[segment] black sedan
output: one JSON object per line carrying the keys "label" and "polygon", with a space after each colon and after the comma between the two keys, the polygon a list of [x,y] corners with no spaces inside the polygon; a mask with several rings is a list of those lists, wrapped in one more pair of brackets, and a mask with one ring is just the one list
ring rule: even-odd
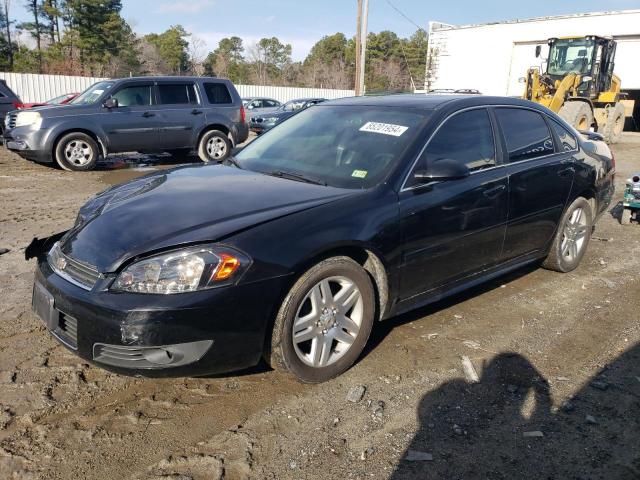
{"label": "black sedan", "polygon": [[606,144],[584,138],[554,113],[536,104],[515,99],[474,96],[393,96],[345,99],[312,107],[272,130],[220,165],[187,166],[156,173],[110,189],[87,202],[70,231],[33,244],[28,253],[39,256],[32,304],[57,339],[85,359],[118,371],[146,375],[199,375],[251,366],[265,358],[273,367],[289,371],[304,382],[321,382],[341,374],[358,359],[376,321],[387,319],[536,261],[559,273],[574,270],[585,253],[595,221],[608,208],[613,192],[614,162]]}
{"label": "black sedan", "polygon": [[249,126],[251,131],[258,134],[264,133],[280,123],[303,110],[312,106],[327,101],[323,98],[302,98],[289,101],[274,110],[266,112],[250,112],[250,117]]}

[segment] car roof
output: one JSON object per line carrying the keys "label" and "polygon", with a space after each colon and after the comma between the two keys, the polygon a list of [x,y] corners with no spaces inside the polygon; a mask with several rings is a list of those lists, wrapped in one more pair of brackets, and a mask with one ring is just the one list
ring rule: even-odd
{"label": "car roof", "polygon": [[496,96],[487,96],[474,94],[468,95],[446,95],[438,94],[434,95],[426,94],[397,94],[391,95],[348,97],[331,101],[328,105],[367,106],[377,106],[411,108],[429,110],[435,110],[445,106],[456,106],[463,108],[467,106],[488,105],[505,105],[524,106],[541,110],[546,110],[538,104],[530,101],[512,97]]}
{"label": "car roof", "polygon": [[111,81],[121,82],[124,81],[166,81],[164,80],[173,81],[184,81],[205,80],[203,81],[211,80],[229,82],[229,80],[225,78],[213,77],[185,76],[138,76],[136,77],[125,77],[117,79],[111,79]]}
{"label": "car roof", "polygon": [[319,97],[310,97],[306,98],[298,98],[289,100],[285,103],[294,102],[306,102],[311,101],[326,100],[325,98]]}

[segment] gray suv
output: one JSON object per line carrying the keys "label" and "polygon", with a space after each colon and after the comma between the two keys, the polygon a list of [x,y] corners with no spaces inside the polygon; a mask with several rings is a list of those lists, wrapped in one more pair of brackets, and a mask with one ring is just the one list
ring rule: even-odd
{"label": "gray suv", "polygon": [[228,156],[232,147],[246,140],[248,133],[244,107],[236,89],[229,80],[203,77],[140,77],[103,81],[96,83],[67,105],[39,107],[27,110],[10,112],[6,117],[5,141],[7,148],[30,160],[48,163],[55,161],[64,170],[84,171],[93,169],[99,159],[110,153],[135,151],[142,152],[168,152],[174,154],[183,154],[195,149],[203,162],[222,161]]}

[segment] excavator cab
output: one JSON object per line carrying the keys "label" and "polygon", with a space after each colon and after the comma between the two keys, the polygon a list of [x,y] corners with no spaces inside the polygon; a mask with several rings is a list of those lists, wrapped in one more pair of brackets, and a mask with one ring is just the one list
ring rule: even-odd
{"label": "excavator cab", "polygon": [[[624,125],[625,110],[620,101],[622,97],[620,78],[613,73],[616,48],[616,41],[610,38],[595,36],[554,38],[548,39],[549,53],[546,62],[546,71],[542,72],[537,68],[532,68],[527,72],[524,98],[543,104],[558,114],[579,130],[594,130],[602,133],[609,143],[615,143],[621,135]],[[536,46],[536,56],[540,55],[540,46]]]}

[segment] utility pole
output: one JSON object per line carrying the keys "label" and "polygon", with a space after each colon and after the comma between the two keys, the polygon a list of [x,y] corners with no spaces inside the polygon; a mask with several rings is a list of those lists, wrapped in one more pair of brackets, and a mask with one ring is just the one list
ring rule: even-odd
{"label": "utility pole", "polygon": [[360,74],[361,52],[361,32],[362,30],[361,26],[362,12],[362,0],[357,0],[357,21],[356,34],[355,57],[355,95],[357,96],[361,95],[359,90],[360,86]]}
{"label": "utility pole", "polygon": [[368,10],[369,4],[369,0],[364,0],[364,7],[362,24],[361,43],[360,63],[359,84],[359,95],[365,95],[365,68],[366,58],[367,38]]}

